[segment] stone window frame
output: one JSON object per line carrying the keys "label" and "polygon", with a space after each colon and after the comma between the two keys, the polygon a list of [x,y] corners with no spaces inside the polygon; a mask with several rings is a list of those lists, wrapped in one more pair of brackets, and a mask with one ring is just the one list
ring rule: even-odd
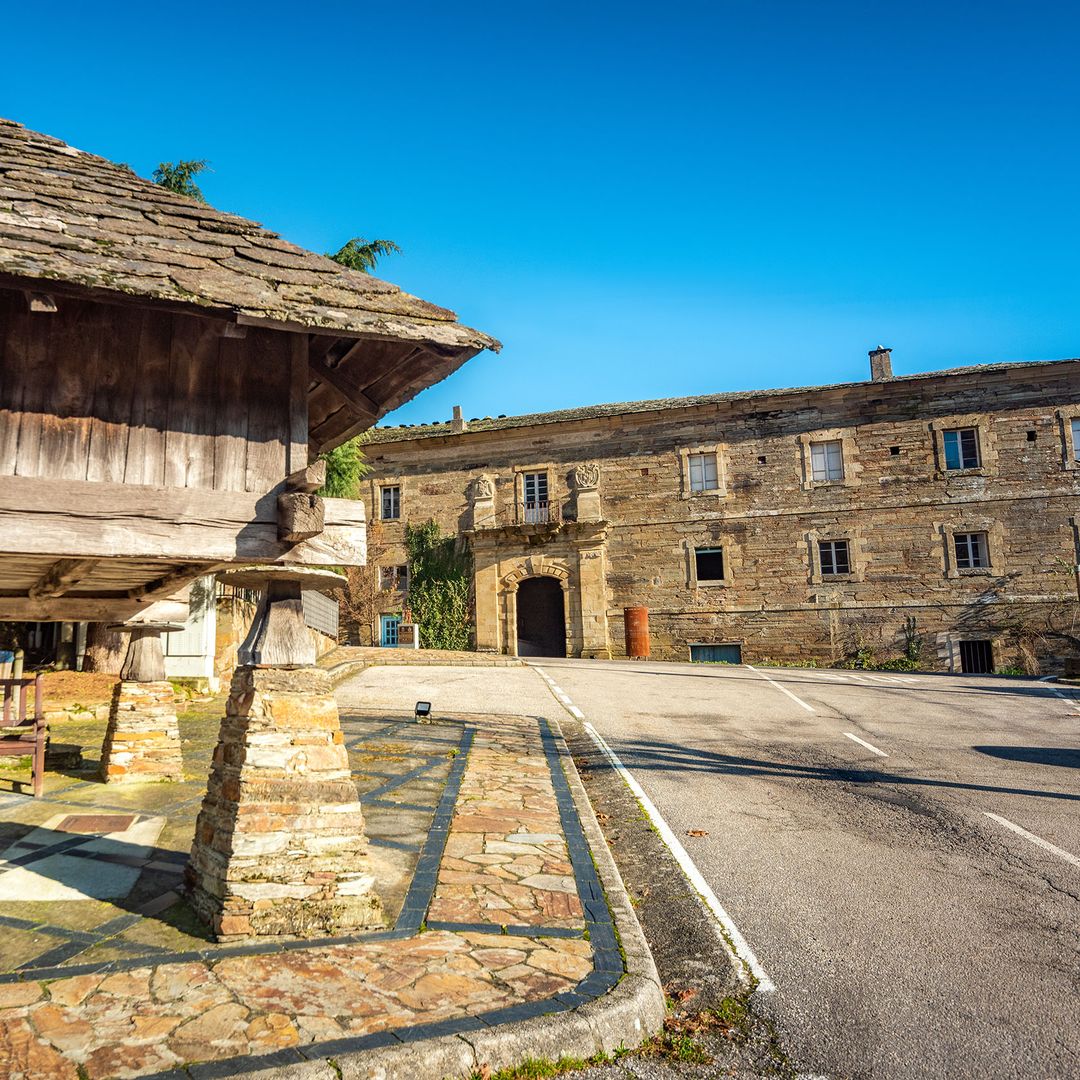
{"label": "stone window frame", "polygon": [[[398,523],[405,521],[406,493],[407,489],[405,477],[388,476],[372,479],[372,510],[371,519],[381,522]],[[387,487],[397,487],[399,491],[399,514],[397,518],[384,518],[382,514],[382,489]]]}
{"label": "stone window frame", "polygon": [[[860,467],[857,454],[857,445],[853,428],[827,428],[800,433],[798,437],[801,463],[801,483],[803,490],[808,491],[821,488],[839,488],[856,486],[859,482]],[[840,441],[844,476],[837,480],[813,480],[811,444],[815,443]]]}
{"label": "stone window frame", "polygon": [[[947,479],[955,477],[991,477],[997,475],[997,450],[991,415],[986,413],[975,413],[949,416],[931,421],[929,426],[933,444],[935,475],[937,479]],[[974,427],[977,433],[980,464],[977,468],[961,469],[947,469],[944,442],[944,431]]]}
{"label": "stone window frame", "polygon": [[1080,405],[1057,409],[1056,416],[1059,422],[1062,441],[1062,464],[1064,470],[1080,470],[1080,460],[1077,460],[1077,454],[1080,450],[1073,431],[1073,421],[1080,421]]}
{"label": "stone window frame", "polygon": [[[409,579],[409,569],[407,563],[394,563],[392,564],[380,564],[378,568],[378,583],[380,592],[407,592]],[[384,584],[384,572],[404,570],[404,574],[394,573],[393,578],[393,584]]]}
{"label": "stone window frame", "polygon": [[974,630],[968,631],[951,630],[939,632],[937,636],[937,657],[947,664],[949,672],[955,674],[962,674],[962,664],[960,652],[960,642],[986,640],[990,642],[995,667],[1000,666],[1001,659],[1006,651],[1006,641],[1001,633],[987,629],[983,631]]}
{"label": "stone window frame", "polygon": [[[683,544],[687,578],[687,585],[691,590],[728,587],[733,584],[735,567],[740,562],[738,546],[727,539],[722,537],[684,538]],[[723,578],[698,581],[696,566],[696,550],[703,547],[720,548],[722,552]]]}
{"label": "stone window frame", "polygon": [[548,497],[548,505],[561,506],[563,495],[556,489],[557,469],[555,463],[549,461],[540,463],[525,465],[516,465],[512,467],[512,473],[514,492],[514,519],[517,524],[525,524],[524,501],[524,474],[529,473],[538,473],[543,472],[547,474]]}
{"label": "stone window frame", "polygon": [[[726,457],[728,446],[724,443],[714,443],[691,445],[679,448],[678,452],[680,464],[681,483],[680,498],[685,500],[711,497],[726,498],[728,494]],[[689,458],[699,454],[715,454],[717,469],[717,488],[700,491],[691,490]]]}
{"label": "stone window frame", "polygon": [[[838,527],[826,530],[809,530],[806,535],[809,559],[809,579],[811,584],[824,585],[864,581],[866,562],[863,539],[860,527],[844,529]],[[845,574],[822,574],[819,543],[841,541],[846,541],[848,546],[849,572]]]}
{"label": "stone window frame", "polygon": [[[938,523],[937,528],[942,538],[944,573],[946,578],[952,580],[974,577],[999,577],[1005,573],[1004,544],[1004,531],[1000,520],[974,517],[966,517],[954,522]],[[959,568],[956,561],[955,536],[959,533],[985,533],[989,563],[988,567]]]}

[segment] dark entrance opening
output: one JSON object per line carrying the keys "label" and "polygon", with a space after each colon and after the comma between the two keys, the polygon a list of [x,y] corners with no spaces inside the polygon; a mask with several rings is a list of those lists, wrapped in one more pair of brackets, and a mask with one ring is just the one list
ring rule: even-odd
{"label": "dark entrance opening", "polygon": [[562,587],[557,579],[549,576],[526,578],[519,583],[517,595],[517,634],[518,656],[530,656],[566,657],[566,645],[563,596]]}
{"label": "dark entrance opening", "polygon": [[959,643],[960,647],[961,669],[963,673],[992,673],[994,669],[992,648],[990,640],[966,640]]}

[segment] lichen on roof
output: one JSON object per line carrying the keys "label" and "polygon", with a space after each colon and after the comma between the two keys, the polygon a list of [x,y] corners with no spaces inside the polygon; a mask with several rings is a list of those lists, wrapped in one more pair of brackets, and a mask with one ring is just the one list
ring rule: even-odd
{"label": "lichen on roof", "polygon": [[429,342],[456,348],[500,348],[498,341],[459,324],[454,313],[405,293],[395,286],[290,243],[256,223],[174,193],[134,174],[131,170],[0,117],[0,276],[54,282],[209,308],[263,321]]}
{"label": "lichen on roof", "polygon": [[1047,367],[1080,363],[1076,358],[1047,361],[1023,361],[973,365],[894,377],[886,380],[853,382],[804,387],[734,391],[694,396],[599,404],[540,413],[470,420],[464,432],[455,435],[450,421],[411,425],[384,426],[372,428],[366,435],[367,444],[383,444],[439,437],[466,437],[470,434],[590,420],[607,417],[701,407],[723,403],[749,401],[823,393],[864,387],[868,392],[880,393],[893,385],[933,379],[992,373],[1020,368]]}

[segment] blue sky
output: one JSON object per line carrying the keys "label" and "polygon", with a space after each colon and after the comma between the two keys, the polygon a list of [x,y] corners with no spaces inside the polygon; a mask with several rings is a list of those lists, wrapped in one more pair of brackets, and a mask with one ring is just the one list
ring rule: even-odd
{"label": "blue sky", "polygon": [[0,113],[149,174],[160,159],[208,158],[214,170],[202,185],[212,204],[262,222],[298,244],[331,251],[355,233],[396,239],[405,253],[381,264],[380,274],[504,341],[500,357],[484,354],[395,414],[404,423],[446,418],[457,402],[469,418],[591,403],[864,378],[870,346],[890,345],[897,374],[973,363],[1080,355],[1080,11],[1072,4],[803,2],[455,4],[268,3],[142,5],[53,3],[46,18],[25,4],[5,12],[6,58],[0,72]]}

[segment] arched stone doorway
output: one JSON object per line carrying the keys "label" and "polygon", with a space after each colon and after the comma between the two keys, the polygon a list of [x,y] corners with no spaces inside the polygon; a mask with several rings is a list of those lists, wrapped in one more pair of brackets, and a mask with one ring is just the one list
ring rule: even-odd
{"label": "arched stone doorway", "polygon": [[517,656],[566,657],[566,632],[563,588],[560,580],[552,576],[543,575],[527,578],[519,582],[517,589],[516,606]]}

